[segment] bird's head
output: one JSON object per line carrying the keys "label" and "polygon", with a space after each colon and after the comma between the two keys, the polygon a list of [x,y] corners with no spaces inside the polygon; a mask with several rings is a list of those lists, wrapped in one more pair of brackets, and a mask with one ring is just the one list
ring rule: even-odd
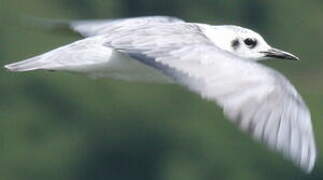
{"label": "bird's head", "polygon": [[293,60],[299,60],[299,58],[292,54],[272,47],[264,40],[262,36],[255,32],[251,30],[237,26],[227,25],[221,26],[214,26],[214,31],[210,31],[206,33],[213,42],[215,44],[220,48],[224,50],[228,51],[240,57],[256,61],[260,60],[264,60],[269,58],[273,58]]}

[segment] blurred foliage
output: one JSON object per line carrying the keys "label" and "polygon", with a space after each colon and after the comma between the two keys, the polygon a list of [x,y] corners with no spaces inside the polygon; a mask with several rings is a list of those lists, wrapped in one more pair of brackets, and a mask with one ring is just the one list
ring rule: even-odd
{"label": "blurred foliage", "polygon": [[[0,91],[1,95],[0,108],[0,180],[35,180],[39,179],[54,180],[106,180],[186,180],[237,179],[241,180],[302,179],[319,180],[323,179],[323,163],[321,155],[312,174],[306,175],[279,154],[270,152],[262,145],[256,143],[248,136],[242,133],[225,119],[220,109],[214,103],[205,101],[181,87],[173,85],[145,84],[115,81],[107,79],[93,80],[76,75],[61,73],[38,72],[24,73],[12,73],[0,71]],[[311,109],[318,147],[323,150],[323,145],[319,140],[323,138],[322,128],[323,88],[322,80],[323,56],[323,1],[318,0],[306,1],[302,0],[286,1],[274,0],[268,1],[246,0],[203,0],[197,1],[187,0],[39,0],[0,0],[0,57],[2,65],[11,62],[27,58],[76,40],[78,37],[40,32],[21,27],[15,17],[27,15],[58,19],[109,18],[151,15],[172,15],[192,21],[214,24],[235,24],[254,29],[262,34],[275,46],[295,53],[303,60],[299,63],[273,60],[265,63],[284,73],[297,87]]]}

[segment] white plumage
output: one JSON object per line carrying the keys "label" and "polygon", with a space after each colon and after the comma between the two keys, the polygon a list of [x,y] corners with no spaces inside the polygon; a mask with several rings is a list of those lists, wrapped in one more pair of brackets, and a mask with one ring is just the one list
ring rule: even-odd
{"label": "white plumage", "polygon": [[300,96],[290,82],[282,75],[276,71],[256,62],[267,57],[273,57],[289,59],[298,59],[291,54],[273,48],[266,43],[260,35],[250,30],[235,26],[212,26],[203,24],[187,23],[176,18],[158,16],[102,21],[80,21],[60,24],[82,34],[87,38],[26,60],[4,66],[12,71],[49,70],[76,72],[98,77],[107,77],[125,80],[171,83],[178,83],[199,94],[204,98],[214,101],[223,108],[225,113],[231,121],[235,123],[242,129],[252,135],[255,139],[265,143],[272,149],[282,153],[296,164],[308,172],[313,169],[316,157],[316,150],[310,116],[310,112]]}

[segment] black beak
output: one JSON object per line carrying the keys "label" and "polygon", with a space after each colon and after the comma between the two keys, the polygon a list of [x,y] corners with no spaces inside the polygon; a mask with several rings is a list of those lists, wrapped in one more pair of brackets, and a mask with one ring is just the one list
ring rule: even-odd
{"label": "black beak", "polygon": [[300,59],[296,56],[292,54],[278,49],[272,48],[267,51],[262,51],[261,53],[265,54],[265,57],[277,58],[282,59],[294,60],[298,60]]}

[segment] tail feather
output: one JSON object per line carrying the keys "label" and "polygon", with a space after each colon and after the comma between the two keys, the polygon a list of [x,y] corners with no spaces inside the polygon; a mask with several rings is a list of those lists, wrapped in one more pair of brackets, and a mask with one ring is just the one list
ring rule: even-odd
{"label": "tail feather", "polygon": [[44,18],[34,17],[28,16],[27,18],[23,18],[24,23],[26,27],[30,27],[39,29],[40,30],[46,30],[50,32],[58,33],[63,34],[77,34],[82,37],[87,37],[97,35],[97,31],[105,25],[106,25],[110,22],[115,21],[115,20],[79,20],[72,21],[66,20],[57,20]]}
{"label": "tail feather", "polygon": [[43,18],[36,17],[32,17],[28,16],[30,17],[24,18],[27,26],[31,25],[37,28],[57,32],[72,33],[76,33],[82,37],[89,37],[103,34],[121,25],[122,26],[126,24],[128,26],[150,23],[170,23],[185,22],[182,20],[174,17],[164,16],[147,16],[130,18],[112,19],[102,19],[76,20],[72,21],[66,20],[55,20]]}
{"label": "tail feather", "polygon": [[29,16],[22,18],[22,19],[24,26],[27,27],[38,30],[45,31],[52,33],[56,33],[70,35],[74,35],[76,34],[82,37],[82,34],[74,29],[72,25],[72,22],[67,20],[57,20],[42,18]]}

